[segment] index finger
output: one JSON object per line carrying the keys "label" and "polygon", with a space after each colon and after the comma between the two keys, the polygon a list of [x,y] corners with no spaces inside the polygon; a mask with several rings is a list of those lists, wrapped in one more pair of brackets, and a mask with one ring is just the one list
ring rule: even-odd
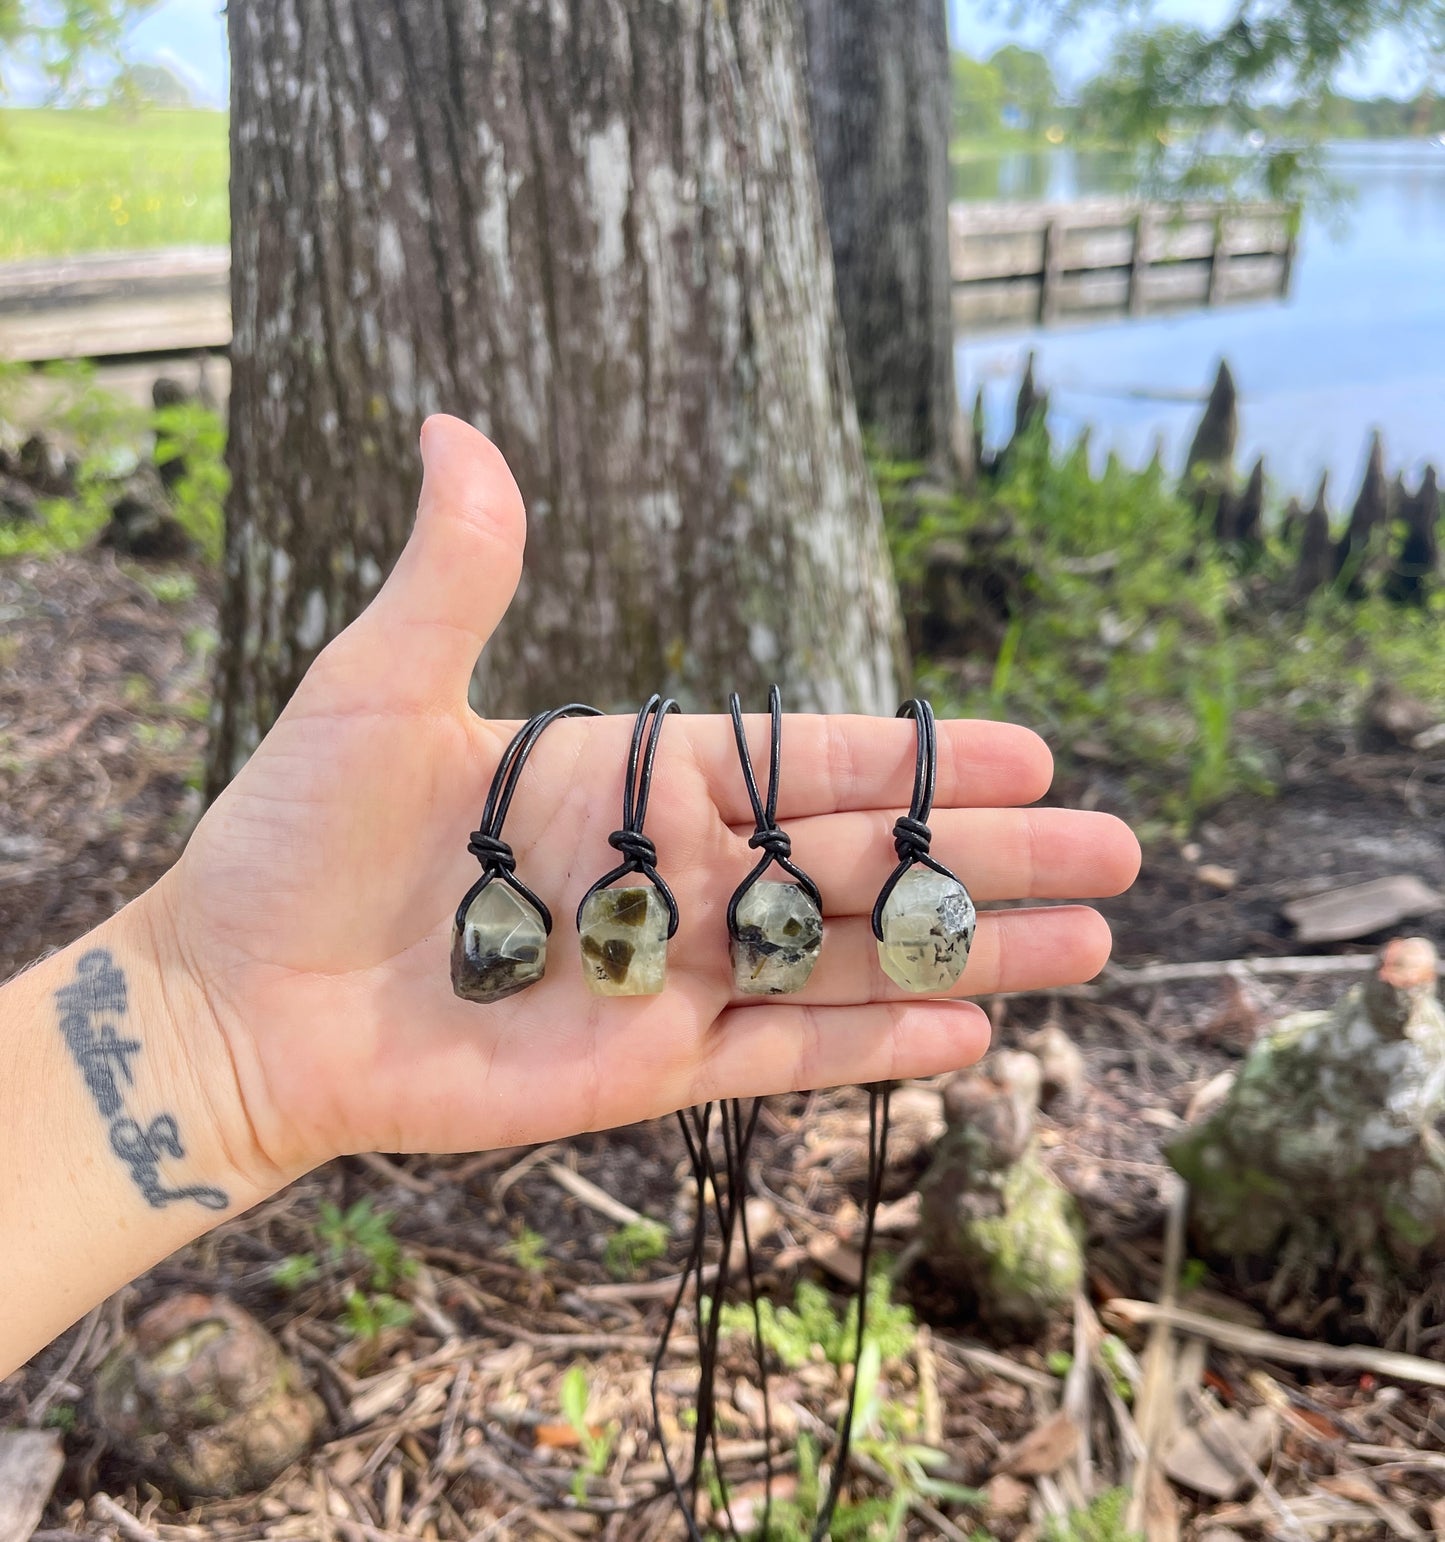
{"label": "index finger", "polygon": [[[835,715],[785,714],[782,721],[782,756],[778,820],[855,810],[906,809],[911,797],[916,757],[916,725],[909,719]],[[984,720],[939,719],[935,807],[1010,807],[1034,802],[1048,791],[1054,763],[1048,747],[1036,733],[1017,725]],[[752,820],[730,719],[710,716],[682,718],[693,754],[725,822],[741,825]],[[765,715],[749,714],[743,720],[760,791],[766,793],[769,721]]]}

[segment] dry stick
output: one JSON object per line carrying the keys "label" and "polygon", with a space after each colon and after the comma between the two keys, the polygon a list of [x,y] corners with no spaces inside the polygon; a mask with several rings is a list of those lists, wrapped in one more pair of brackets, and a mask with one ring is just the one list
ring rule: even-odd
{"label": "dry stick", "polygon": [[1290,1338],[1225,1322],[1201,1313],[1119,1297],[1105,1306],[1105,1314],[1131,1326],[1166,1321],[1177,1331],[1199,1337],[1236,1352],[1285,1363],[1330,1370],[1365,1371],[1397,1380],[1445,1388],[1445,1363],[1393,1351],[1379,1350],[1364,1346],[1338,1346]]}
{"label": "dry stick", "polygon": [[[576,1287],[572,1294],[583,1300],[605,1302],[632,1302],[670,1299],[676,1293],[682,1275],[673,1274],[649,1282],[584,1285]],[[713,1285],[717,1272],[717,1265],[707,1265],[702,1272],[702,1284],[704,1288]]]}
{"label": "dry stick", "polygon": [[1105,999],[1119,991],[1194,981],[1224,978],[1286,976],[1326,977],[1363,974],[1376,964],[1373,954],[1337,956],[1246,957],[1228,960],[1146,965],[1132,969],[1107,967],[1096,983],[999,994],[1091,1001]]}
{"label": "dry stick", "polygon": [[637,1211],[626,1205],[560,1162],[550,1161],[544,1164],[546,1174],[580,1201],[604,1216],[622,1225],[643,1224],[647,1218]]}
{"label": "dry stick", "polygon": [[[652,1354],[657,1347],[654,1339],[640,1335],[606,1334],[540,1333],[498,1320],[487,1318],[482,1323],[488,1332],[506,1336],[537,1348],[579,1353],[603,1353],[612,1352]],[[668,1345],[668,1356],[691,1356],[697,1353],[697,1338],[674,1338]]]}
{"label": "dry stick", "polygon": [[1080,1504],[1086,1506],[1094,1494],[1091,1427],[1092,1356],[1088,1330],[1087,1305],[1081,1292],[1076,1292],[1074,1316],[1073,1358],[1064,1382],[1060,1405],[1078,1430],[1078,1441],[1075,1453],[1075,1465]]}
{"label": "dry stick", "polygon": [[100,1517],[109,1522],[133,1542],[160,1542],[156,1534],[128,1512],[107,1494],[97,1493],[91,1499],[91,1507]]}
{"label": "dry stick", "polygon": [[[1281,1535],[1291,1538],[1293,1542],[1311,1542],[1310,1534],[1296,1519],[1274,1485],[1225,1425],[1213,1421],[1207,1435],[1219,1438],[1220,1443],[1228,1447],[1231,1457],[1248,1476],[1279,1521]],[[1213,1412],[1197,1389],[1190,1389],[1189,1396],[1202,1427],[1205,1421],[1212,1421]]]}
{"label": "dry stick", "polygon": [[437,1191],[437,1183],[419,1177],[377,1153],[358,1153],[360,1162],[385,1180],[420,1196],[429,1196]]}
{"label": "dry stick", "polygon": [[1377,963],[1373,954],[1343,956],[1248,957],[1230,960],[1148,965],[1132,968],[1106,968],[1096,989],[1115,989],[1213,979],[1240,973],[1262,976],[1328,976],[1368,972]]}
{"label": "dry stick", "polygon": [[70,1378],[91,1343],[101,1317],[101,1307],[96,1307],[86,1316],[62,1364],[29,1408],[26,1423],[33,1428],[39,1428],[50,1404],[69,1383]]}
{"label": "dry stick", "polygon": [[[1149,1491],[1162,1443],[1172,1431],[1174,1402],[1173,1371],[1174,1362],[1172,1329],[1167,1320],[1159,1319],[1151,1325],[1144,1357],[1144,1380],[1136,1406],[1136,1424],[1145,1448],[1136,1472],[1124,1524],[1125,1531],[1144,1533]],[[1159,1304],[1168,1311],[1175,1308],[1177,1296],[1177,1283],[1182,1262],[1189,1188],[1176,1179],[1167,1215]]]}
{"label": "dry stick", "polygon": [[935,1340],[935,1352],[946,1357],[955,1357],[971,1367],[1015,1382],[1048,1395],[1051,1405],[1059,1390],[1057,1377],[1022,1364],[985,1347],[962,1341]]}

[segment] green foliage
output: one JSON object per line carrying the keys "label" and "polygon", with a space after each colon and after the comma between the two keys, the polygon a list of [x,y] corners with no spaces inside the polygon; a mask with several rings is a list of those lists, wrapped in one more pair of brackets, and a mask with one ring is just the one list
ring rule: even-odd
{"label": "green foliage", "polygon": [[225,463],[226,425],[217,413],[198,402],[187,402],[154,410],[151,423],[155,438],[153,457],[158,467],[182,459],[184,471],[171,490],[175,515],[212,563],[220,562],[224,529],[224,504],[231,480]]}
{"label": "green foliage", "polygon": [[[184,473],[171,488],[172,512],[211,563],[220,561],[229,475],[224,460],[226,428],[219,414],[195,402],[150,411],[125,400],[101,384],[94,365],[87,361],[67,361],[46,366],[35,389],[48,395],[45,419],[50,437],[69,448],[77,458],[74,498],[41,498],[36,522],[0,526],[0,558],[22,555],[48,555],[89,546],[106,524],[119,487],[118,478],[131,471],[147,450],[159,466],[184,457]],[[160,573],[137,567],[132,573],[164,603],[182,603],[195,593],[195,580],[185,573]],[[15,415],[21,393],[33,388],[27,372],[0,363],[0,419]]]}
{"label": "green foliage", "polygon": [[513,1240],[502,1247],[501,1252],[535,1279],[545,1273],[547,1258],[546,1238],[541,1234],[524,1226]]}
{"label": "green foliage", "polygon": [[67,1434],[75,1429],[77,1422],[77,1411],[75,1405],[67,1402],[56,1402],[46,1409],[42,1423],[43,1427],[57,1429]]}
{"label": "green foliage", "polygon": [[229,238],[227,117],[224,113],[200,111],[12,110],[0,113],[0,261],[80,252],[191,244],[226,244]]}
{"label": "green foliage", "polygon": [[1130,1496],[1127,1489],[1113,1488],[1098,1496],[1087,1508],[1072,1511],[1066,1520],[1051,1519],[1044,1527],[1043,1542],[1145,1542],[1142,1534],[1124,1530],[1124,1519]]}
{"label": "green foliage", "polygon": [[1127,1405],[1133,1402],[1134,1387],[1126,1368],[1126,1347],[1117,1335],[1107,1334],[1101,1340],[1099,1345],[1100,1359],[1107,1370],[1114,1391],[1121,1401]]}
{"label": "green foliage", "polygon": [[1057,103],[1057,87],[1048,59],[1040,52],[1011,43],[998,48],[987,63],[1000,82],[1004,109],[1010,109],[1022,119],[1022,127],[1034,133],[1042,127]]}
{"label": "green foliage", "polygon": [[[846,1315],[839,1317],[827,1292],[813,1280],[804,1279],[796,1286],[794,1307],[778,1306],[764,1297],[758,1304],[764,1345],[790,1370],[820,1358],[839,1366],[848,1363],[854,1354],[857,1331],[857,1303],[851,1300]],[[892,1301],[888,1274],[880,1267],[870,1279],[865,1343],[876,1346],[884,1362],[908,1353],[917,1334],[910,1309]],[[751,1303],[724,1303],[720,1320],[724,1332],[751,1335],[755,1328]]]}
{"label": "green foliage", "polygon": [[[1425,50],[1438,49],[1445,37],[1445,0],[1390,0],[1389,4],[1366,5],[1354,0],[1266,0],[1225,12],[1215,26],[1145,23],[1120,30],[1106,68],[1083,89],[1080,126],[1142,148],[1144,179],[1151,191],[1185,192],[1224,185],[1236,191],[1276,197],[1291,196],[1319,180],[1319,161],[1312,148],[1342,115],[1330,87],[1339,70],[1386,31]],[[1228,156],[1217,154],[1221,142],[1239,144],[1252,132],[1266,135],[1264,146]],[[1436,106],[1432,95],[1413,121],[1413,132],[1424,132]],[[1086,0],[1070,7],[1077,12],[1098,9],[1103,0]],[[1057,0],[1039,0],[1039,9],[1058,10]]]}
{"label": "green foliage", "polygon": [[639,1220],[626,1223],[608,1238],[604,1252],[604,1263],[609,1272],[617,1279],[633,1278],[645,1265],[665,1256],[669,1235],[665,1226],[644,1216]]}
{"label": "green foliage", "polygon": [[351,1337],[375,1342],[386,1329],[404,1327],[410,1322],[413,1314],[410,1306],[389,1293],[380,1291],[366,1292],[353,1288],[347,1295],[341,1326]]}
{"label": "green foliage", "polygon": [[1060,110],[1056,83],[1049,62],[1041,52],[1007,43],[983,62],[955,49],[950,55],[953,137],[976,147],[981,140],[999,145],[1037,143],[1056,118],[1069,118],[1071,114]]}
{"label": "green foliage", "polygon": [[369,1197],[363,1197],[344,1210],[329,1201],[321,1201],[316,1232],[333,1262],[349,1267],[358,1267],[367,1272],[373,1291],[385,1291],[416,1272],[415,1261],[404,1256],[400,1243],[390,1232],[394,1211],[376,1209]]}
{"label": "green foliage", "polygon": [[127,94],[128,74],[123,45],[128,27],[157,0],[55,0],[48,4],[27,3],[23,0],[0,0],[0,89],[4,84],[3,67],[14,57],[46,79],[52,102],[73,102],[95,97],[98,81],[104,81],[104,95],[123,97]]}
{"label": "green foliage", "polygon": [[184,571],[155,571],[138,567],[134,576],[162,605],[180,605],[188,602],[196,596],[198,585],[193,575]]}
{"label": "green foliage", "polygon": [[930,553],[940,539],[971,549],[977,562],[1002,574],[1010,587],[1008,616],[994,617],[997,651],[955,672],[919,661],[923,682],[943,711],[1022,721],[1044,733],[1065,765],[1078,745],[1122,774],[1145,832],[1186,831],[1203,813],[1238,791],[1271,793],[1276,771],[1269,729],[1280,717],[1299,726],[1344,727],[1354,720],[1375,679],[1384,678],[1445,711],[1445,679],[1437,665],[1445,594],[1421,608],[1396,606],[1381,598],[1350,602],[1338,590],[1321,593],[1303,610],[1286,603],[1294,557],[1272,535],[1257,559],[1218,549],[1192,505],[1155,464],[1135,472],[1112,460],[1095,476],[1080,449],[1058,454],[1038,425],[1013,447],[999,480],[969,497],[912,499],[906,468],[880,464],[879,485],[906,605],[920,605]]}
{"label": "green foliage", "polygon": [[578,1437],[584,1464],[573,1477],[572,1492],[579,1505],[586,1500],[588,1479],[600,1476],[606,1471],[616,1437],[616,1428],[610,1425],[601,1432],[594,1430],[587,1420],[590,1390],[586,1372],[580,1364],[574,1364],[564,1375],[561,1391],[561,1405],[564,1416]]}
{"label": "green foliage", "polygon": [[289,1255],[271,1268],[271,1277],[274,1283],[284,1290],[295,1291],[321,1278],[321,1270],[315,1254],[310,1252]]}

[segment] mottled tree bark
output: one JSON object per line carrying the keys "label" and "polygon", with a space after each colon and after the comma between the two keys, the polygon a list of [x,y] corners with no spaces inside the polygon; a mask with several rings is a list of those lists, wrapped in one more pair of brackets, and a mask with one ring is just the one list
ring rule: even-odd
{"label": "mottled tree bark", "polygon": [[232,0],[233,339],[228,530],[213,788],[246,758],[321,645],[368,600],[405,539],[418,480],[416,433],[423,414],[443,408],[471,419],[504,449],[530,508],[529,553],[520,598],[488,652],[476,695],[486,709],[513,714],[576,697],[624,706],[657,687],[714,710],[734,684],[755,704],[776,677],[794,708],[892,710],[902,661],[895,592],[851,398],[808,129],[802,51],[789,0],[597,0],[584,6],[514,0]]}
{"label": "mottled tree bark", "polygon": [[851,374],[861,422],[877,431],[889,452],[962,473],[969,472],[972,448],[957,405],[948,222],[951,183],[948,150],[951,116],[948,38],[943,0],[800,0],[805,23],[812,124]]}

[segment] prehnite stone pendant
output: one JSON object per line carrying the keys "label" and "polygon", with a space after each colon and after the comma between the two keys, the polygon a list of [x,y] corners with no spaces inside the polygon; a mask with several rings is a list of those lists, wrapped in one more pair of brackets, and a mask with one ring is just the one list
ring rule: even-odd
{"label": "prehnite stone pendant", "polygon": [[582,907],[579,930],[584,975],[593,993],[606,996],[659,994],[665,986],[669,912],[652,885],[603,889],[589,896]]}
{"label": "prehnite stone pendant", "polygon": [[455,994],[465,999],[482,1003],[501,1000],[529,986],[544,976],[548,935],[537,908],[500,879],[493,879],[482,888],[467,908],[462,925],[455,928],[451,956],[451,977]]}
{"label": "prehnite stone pendant", "polygon": [[885,902],[881,917],[883,937],[878,942],[879,959],[887,976],[902,988],[915,993],[940,993],[951,989],[959,979],[967,961],[976,923],[975,906],[962,882],[918,864],[905,872]]}
{"label": "prehnite stone pendant", "polygon": [[798,991],[806,984],[819,955],[822,937],[822,916],[812,897],[795,883],[760,880],[747,889],[738,903],[735,915],[736,934],[729,939],[734,985],[739,992],[750,994],[780,994]]}

